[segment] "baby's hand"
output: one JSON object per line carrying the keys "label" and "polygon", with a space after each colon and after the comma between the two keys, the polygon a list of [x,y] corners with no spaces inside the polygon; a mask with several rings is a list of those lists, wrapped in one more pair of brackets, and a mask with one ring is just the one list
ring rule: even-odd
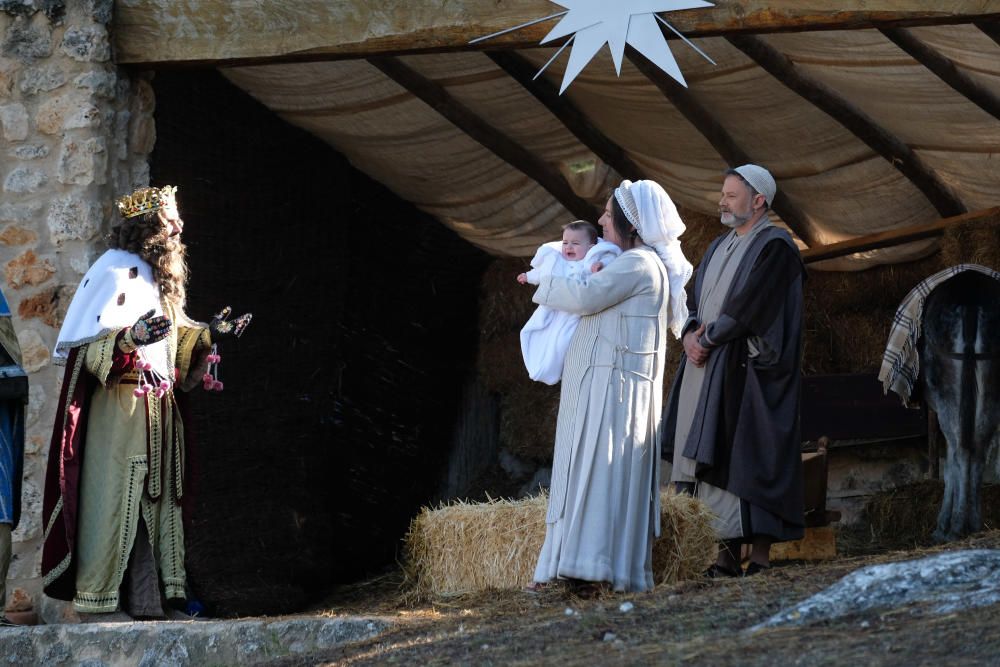
{"label": "baby's hand", "polygon": [[521,284],[526,284],[527,282],[527,277],[526,273],[520,273],[516,278],[517,282]]}
{"label": "baby's hand", "polygon": [[603,263],[598,261],[593,264],[590,269],[592,273],[596,273],[602,270],[604,267]]}

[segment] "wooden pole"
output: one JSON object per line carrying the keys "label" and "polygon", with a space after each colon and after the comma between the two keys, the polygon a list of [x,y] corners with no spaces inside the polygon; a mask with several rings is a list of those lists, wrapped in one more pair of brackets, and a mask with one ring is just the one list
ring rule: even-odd
{"label": "wooden pole", "polygon": [[623,149],[592,124],[588,118],[573,104],[567,96],[559,94],[558,87],[544,77],[535,77],[537,68],[522,56],[512,51],[487,52],[488,57],[531,94],[554,116],[562,122],[569,132],[606,164],[610,166],[623,178],[634,180],[644,177],[641,170]]}
{"label": "wooden pole", "polygon": [[[111,31],[115,64],[213,66],[368,57],[432,52],[530,48],[538,45],[557,20],[543,21],[473,45],[472,40],[559,13],[563,9],[547,0],[262,0],[186,0],[172,3],[161,0],[116,0]],[[876,4],[863,0],[842,0],[836,3],[809,2],[804,0],[713,0],[712,6],[663,14],[679,31],[692,38],[741,33],[751,34],[965,23],[1000,18],[1000,0],[882,0]]]}
{"label": "wooden pole", "polygon": [[767,71],[778,81],[837,121],[907,177],[928,200],[942,216],[952,216],[967,212],[965,206],[909,146],[823,83],[810,77],[782,53],[760,38],[747,35],[727,37],[728,41]]}
{"label": "wooden pole", "polygon": [[863,236],[841,242],[815,247],[802,251],[801,255],[803,262],[807,264],[876,249],[894,246],[913,241],[940,236],[947,228],[960,224],[1000,217],[1000,207],[994,207],[989,209],[981,210],[947,218],[930,223]]}
{"label": "wooden pole", "polygon": [[446,91],[444,87],[418,73],[404,64],[399,59],[390,57],[370,58],[370,63],[399,85],[442,115],[470,137],[516,169],[534,180],[546,190],[573,215],[582,219],[596,222],[600,216],[600,210],[577,195],[561,173],[549,163],[545,162],[489,124],[459,102]]}
{"label": "wooden pole", "polygon": [[911,31],[904,28],[885,28],[880,31],[889,39],[916,60],[934,73],[945,83],[995,118],[1000,119],[1000,98],[989,89],[982,85],[956,66],[954,62],[917,38]]}
{"label": "wooden pole", "polygon": [[980,21],[974,22],[977,28],[992,39],[1000,46],[1000,21],[996,20],[991,21]]}
{"label": "wooden pole", "polygon": [[[631,63],[658,88],[675,107],[709,142],[730,167],[754,162],[722,124],[713,116],[709,110],[696,100],[689,90],[680,84],[643,56],[630,47],[625,51]],[[787,197],[779,188],[771,207],[802,241],[811,248],[817,242],[807,218]]]}

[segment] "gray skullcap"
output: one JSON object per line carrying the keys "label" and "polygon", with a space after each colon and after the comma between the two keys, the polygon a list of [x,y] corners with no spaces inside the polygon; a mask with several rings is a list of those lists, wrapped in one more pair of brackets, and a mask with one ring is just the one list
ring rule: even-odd
{"label": "gray skullcap", "polygon": [[746,164],[733,169],[737,173],[759,193],[765,196],[768,206],[771,206],[777,190],[776,182],[768,170],[755,164]]}
{"label": "gray skullcap", "polygon": [[640,231],[640,218],[637,205],[634,197],[631,191],[632,182],[626,179],[622,181],[621,185],[614,190],[614,195],[627,219],[637,231]]}

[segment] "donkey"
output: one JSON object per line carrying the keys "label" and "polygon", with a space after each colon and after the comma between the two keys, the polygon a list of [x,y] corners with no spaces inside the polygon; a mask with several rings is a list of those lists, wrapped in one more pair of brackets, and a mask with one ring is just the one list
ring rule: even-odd
{"label": "donkey", "polygon": [[982,529],[980,492],[983,472],[989,449],[997,443],[1000,425],[1000,282],[978,271],[966,271],[938,285],[925,300],[919,354],[925,402],[937,413],[941,429],[947,442],[947,451],[943,474],[945,484],[944,495],[933,537],[936,542],[950,541]]}

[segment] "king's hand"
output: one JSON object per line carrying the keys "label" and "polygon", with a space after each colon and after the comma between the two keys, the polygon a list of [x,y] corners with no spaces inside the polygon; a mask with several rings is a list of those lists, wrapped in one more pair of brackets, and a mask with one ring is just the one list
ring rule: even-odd
{"label": "king's hand", "polygon": [[231,320],[228,319],[232,311],[231,307],[227,306],[214,316],[209,325],[209,329],[213,340],[217,341],[224,338],[232,337],[239,338],[252,319],[252,313],[247,313],[243,314]]}
{"label": "king's hand", "polygon": [[131,338],[136,345],[143,346],[158,342],[168,336],[172,327],[172,323],[170,319],[161,315],[155,315],[155,310],[150,310],[142,316],[134,323],[130,329]]}

